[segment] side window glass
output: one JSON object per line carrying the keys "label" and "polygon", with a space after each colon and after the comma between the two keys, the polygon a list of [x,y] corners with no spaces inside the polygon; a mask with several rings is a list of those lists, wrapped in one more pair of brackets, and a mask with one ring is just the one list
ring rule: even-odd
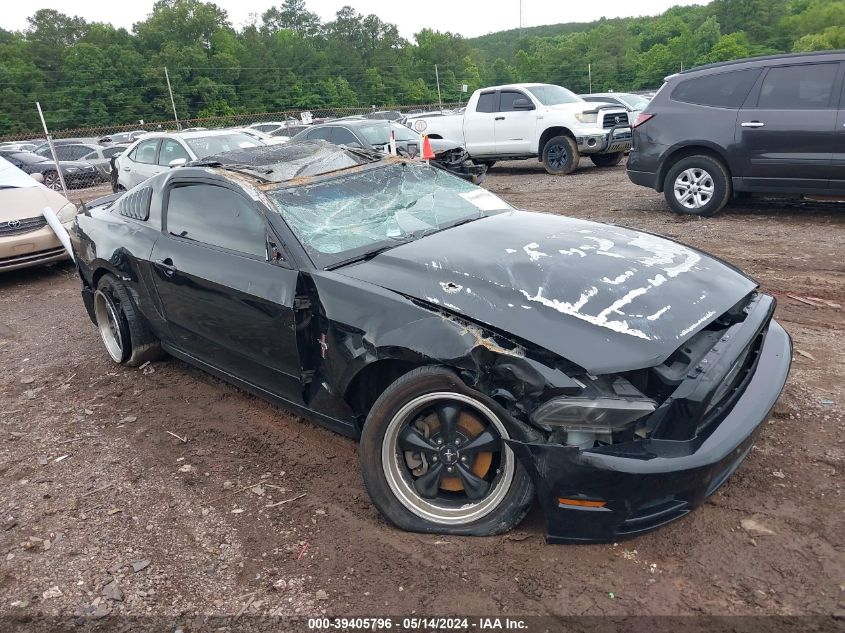
{"label": "side window glass", "polygon": [[838,69],[838,63],[800,65],[771,68],[764,79],[760,91],[757,107],[761,109],[826,109],[830,107],[831,97]]}
{"label": "side window glass", "polygon": [[751,90],[760,74],[760,69],[743,70],[721,73],[688,79],[680,82],[673,90],[670,99],[677,101],[693,104],[727,108],[740,108]]}
{"label": "side window glass", "polygon": [[502,91],[500,94],[499,112],[507,112],[514,111],[513,104],[517,99],[528,99],[523,93],[516,91]]}
{"label": "side window glass", "polygon": [[158,165],[167,166],[174,160],[179,159],[184,159],[189,162],[191,159],[184,147],[177,141],[173,139],[167,139],[163,141],[159,154]]}
{"label": "side window glass", "polygon": [[266,259],[266,229],[264,221],[258,212],[246,198],[227,188],[210,185],[199,184],[173,187],[169,194],[166,215],[166,230],[172,235],[199,242]]}
{"label": "side window glass", "polygon": [[491,113],[495,111],[495,102],[496,96],[494,92],[487,93],[482,93],[479,98],[476,108],[476,112]]}
{"label": "side window glass", "polygon": [[156,160],[156,151],[158,144],[158,140],[148,140],[140,143],[135,149],[133,158],[136,162],[148,164],[155,164]]}
{"label": "side window glass", "polygon": [[115,155],[120,153],[126,148],[120,147],[110,147],[103,150],[103,154],[105,158],[110,158]]}

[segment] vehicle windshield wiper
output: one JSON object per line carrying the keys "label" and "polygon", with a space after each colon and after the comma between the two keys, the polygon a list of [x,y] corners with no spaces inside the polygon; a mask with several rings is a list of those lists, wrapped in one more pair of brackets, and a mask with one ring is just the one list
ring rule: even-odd
{"label": "vehicle windshield wiper", "polygon": [[400,245],[413,241],[413,238],[396,238],[395,243],[387,244],[378,248],[350,258],[336,262],[324,268],[327,270],[333,270],[350,264],[369,260],[382,253],[392,249]]}
{"label": "vehicle windshield wiper", "polygon": [[346,151],[360,157],[365,158],[369,162],[377,162],[383,159],[384,155],[381,153],[373,150],[369,150],[356,148],[352,148],[347,146],[342,146]]}
{"label": "vehicle windshield wiper", "polygon": [[477,216],[466,218],[450,224],[431,228],[415,234],[415,239],[420,239],[427,236],[449,229],[469,223],[483,218],[488,217],[482,214]]}

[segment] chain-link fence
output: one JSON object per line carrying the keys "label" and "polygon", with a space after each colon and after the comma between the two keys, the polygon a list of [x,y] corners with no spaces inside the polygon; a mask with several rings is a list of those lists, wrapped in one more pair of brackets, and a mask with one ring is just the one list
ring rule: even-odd
{"label": "chain-link fence", "polygon": [[[352,116],[368,116],[374,118],[398,118],[397,112],[403,116],[426,112],[440,111],[440,104],[423,104],[425,105],[393,106],[380,110],[369,107],[316,109],[234,114],[201,118],[181,119],[177,122],[174,118],[152,122],[140,120],[134,123],[106,126],[53,130],[49,130],[54,140],[77,139],[83,141],[89,141],[109,143],[114,141],[113,136],[135,132],[176,132],[200,128],[213,129],[246,127],[256,124],[266,123],[268,131],[272,124],[284,125],[291,131],[298,131],[298,127],[306,124]],[[40,144],[46,141],[43,131],[29,132],[0,136],[0,143],[35,143]],[[443,103],[443,110],[453,110],[461,105],[456,103]],[[49,105],[42,105],[49,126]],[[122,136],[118,136],[119,142],[126,142]]]}

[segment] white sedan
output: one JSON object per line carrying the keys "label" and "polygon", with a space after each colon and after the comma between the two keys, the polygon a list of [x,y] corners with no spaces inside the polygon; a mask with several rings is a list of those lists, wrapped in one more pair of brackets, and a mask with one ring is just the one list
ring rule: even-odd
{"label": "white sedan", "polygon": [[115,161],[118,171],[117,190],[128,190],[151,177],[171,168],[181,166],[188,162],[234,150],[266,145],[261,140],[241,132],[226,130],[217,131],[200,131],[177,133],[159,133],[146,135],[128,147]]}

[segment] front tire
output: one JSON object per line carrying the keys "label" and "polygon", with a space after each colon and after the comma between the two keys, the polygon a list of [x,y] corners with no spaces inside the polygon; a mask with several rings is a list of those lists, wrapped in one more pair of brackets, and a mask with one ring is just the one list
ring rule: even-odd
{"label": "front tire", "polygon": [[134,367],[160,358],[162,354],[159,342],[150,329],[146,321],[137,310],[123,285],[112,274],[104,274],[99,281],[94,296],[94,310],[95,320],[103,342],[109,355],[114,362]]}
{"label": "front tire", "polygon": [[520,522],[528,510],[535,494],[531,480],[503,440],[510,438],[524,440],[534,438],[530,429],[512,419],[496,402],[467,387],[453,372],[437,367],[422,367],[402,376],[383,393],[372,407],[363,430],[359,452],[361,470],[365,485],[374,505],[387,520],[402,529],[415,532],[481,536],[503,533]]}
{"label": "front tire", "polygon": [[732,189],[731,181],[727,170],[721,162],[709,156],[703,155],[694,155],[680,160],[669,169],[664,180],[664,197],[673,212],[684,215],[698,215],[707,217],[715,215],[727,204],[731,197]]}
{"label": "front tire", "polygon": [[616,152],[604,154],[598,154],[590,155],[590,158],[596,167],[610,167],[618,165],[623,158],[625,152]]}
{"label": "front tire", "polygon": [[547,173],[554,175],[567,175],[572,173],[578,166],[580,159],[580,155],[575,141],[571,137],[564,135],[551,138],[547,141],[543,149],[542,156],[542,162]]}

